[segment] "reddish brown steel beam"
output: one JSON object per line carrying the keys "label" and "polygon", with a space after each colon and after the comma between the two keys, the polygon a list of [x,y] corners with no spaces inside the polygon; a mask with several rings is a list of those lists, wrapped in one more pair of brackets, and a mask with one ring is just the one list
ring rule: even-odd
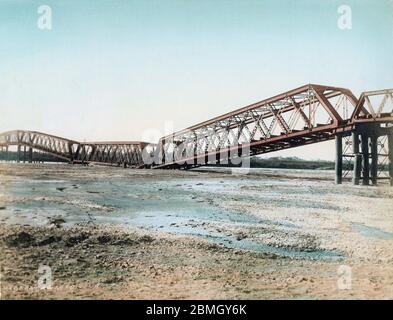
{"label": "reddish brown steel beam", "polygon": [[[338,127],[335,125],[327,125],[322,127],[317,127],[310,130],[306,130],[299,132],[291,133],[287,135],[283,136],[277,136],[269,139],[252,142],[243,144],[240,146],[234,146],[227,148],[216,150],[211,151],[204,154],[199,154],[193,157],[183,158],[178,161],[174,161],[155,166],[155,168],[162,168],[176,164],[190,162],[194,159],[201,159],[207,157],[212,157],[220,153],[235,151],[244,148],[249,148],[251,151],[251,148],[259,146],[268,146],[275,142],[285,141],[285,140],[297,137],[307,137],[314,133],[330,132],[333,136],[332,139],[334,138],[334,134],[344,132],[350,131],[353,126],[349,125],[342,127]],[[308,142],[311,143],[312,139]]]}
{"label": "reddish brown steel beam", "polygon": [[359,115],[361,111],[362,112],[366,114],[364,115],[370,115],[370,114],[367,110],[364,105],[366,97],[385,94],[386,95],[393,95],[393,89],[382,89],[384,90],[379,90],[363,92],[360,97],[357,105],[351,117],[351,121],[356,121],[356,119]]}
{"label": "reddish brown steel beam", "polygon": [[[356,124],[373,123],[393,123],[393,113],[383,113],[383,103],[376,113],[371,109],[372,114],[365,109],[364,103],[369,96],[387,94],[386,99],[393,99],[393,89],[368,92],[362,93],[359,102],[349,89],[309,84],[222,115],[164,137],[160,139],[159,150],[164,142],[174,143],[176,151],[182,151],[180,161],[171,161],[155,167],[160,168],[179,167],[179,163],[192,162],[194,165],[186,164],[185,167],[199,166],[197,160],[204,158],[217,159],[217,155],[236,151],[237,156],[246,156],[269,152],[332,139],[338,133],[348,134]],[[60,158],[69,159],[73,161],[94,161],[114,163],[132,161],[139,158],[134,164],[138,167],[146,167],[140,162],[142,149],[151,144],[139,141],[123,141],[79,142],[35,131],[15,130],[0,134],[0,145],[25,145],[54,155]],[[343,119],[329,100],[342,94],[354,105],[354,110],[350,119]],[[330,124],[317,124],[315,116],[316,107],[322,108],[328,113]],[[306,125],[303,130],[299,130],[297,123],[300,116]],[[247,148],[249,153],[243,155],[238,153],[243,148]],[[302,108],[309,107],[310,113],[308,118]],[[277,135],[277,124],[282,128],[281,134]],[[247,125],[255,122],[255,127],[250,129]],[[186,142],[185,149],[181,149],[180,144]],[[272,118],[270,125],[263,121]],[[230,140],[230,134],[237,139],[236,141]],[[364,112],[365,116],[359,116],[360,112]],[[310,92],[315,101],[309,98]],[[194,154],[188,155],[191,150]],[[258,135],[263,137],[258,140]],[[312,111],[311,105],[315,106]],[[188,136],[193,133],[193,137]]]}
{"label": "reddish brown steel beam", "polygon": [[[304,135],[310,135],[310,132],[314,132],[329,129],[334,129],[346,122],[330,103],[329,99],[337,96],[344,95],[351,103],[355,107],[358,101],[348,89],[310,84],[298,88],[222,115],[166,136],[160,139],[160,146],[164,150],[163,142],[174,143],[177,147],[179,142],[186,142],[185,153],[187,154],[191,144],[200,151],[191,156],[184,156],[183,153],[178,161],[171,160],[167,163],[159,164],[157,167],[171,166],[177,163],[189,162],[217,154],[221,152],[238,150],[244,147],[253,147],[257,145],[267,144],[271,144],[275,142],[284,141],[288,138]],[[265,129],[260,131],[264,139],[258,141],[252,140],[236,145],[229,146],[223,149],[219,146],[227,144],[225,136],[219,134],[232,129],[237,129],[238,140],[242,136],[245,140],[254,138],[255,130],[251,133],[246,124],[255,123],[255,128],[261,126],[261,121],[273,117],[268,129],[265,124]],[[317,128],[311,126],[311,121],[315,121],[310,118],[303,112],[302,108],[308,106],[311,108],[312,97],[315,97],[315,102],[325,110],[330,117],[331,121],[329,125],[317,125]],[[282,115],[296,109],[299,111],[300,115],[307,126],[304,130],[294,130],[297,120],[293,123],[287,123]],[[282,127],[283,132],[279,135],[273,135],[273,130],[276,124]],[[213,146],[214,149],[207,152],[198,147],[198,143],[205,145],[207,150]],[[190,140],[190,132],[195,131],[197,136]],[[294,113],[290,113],[289,122],[294,117]],[[309,115],[314,117],[315,109]],[[257,109],[257,114],[249,112]],[[217,138],[219,142],[218,147],[215,141]],[[243,135],[248,132],[249,138]],[[298,102],[297,97],[303,100]],[[243,133],[243,128],[248,130]],[[205,142],[201,141],[205,137]],[[308,96],[311,92],[312,96]]]}
{"label": "reddish brown steel beam", "polygon": [[[82,143],[53,135],[35,131],[17,130],[12,131],[8,131],[0,134],[0,145],[11,145],[28,146],[54,156],[60,159],[71,161],[76,163],[81,162],[87,163],[92,160],[96,159],[95,153],[98,146],[109,146],[108,153],[115,147],[129,148],[134,153],[142,153],[143,148],[148,145],[148,143],[139,141],[109,141],[93,143]],[[124,157],[121,153],[118,160],[118,154],[114,152],[109,160],[112,162],[124,161]],[[131,159],[137,159],[139,162],[143,157],[134,155]],[[128,163],[128,165],[136,165],[140,167],[141,163]],[[105,155],[108,162],[108,155]],[[76,146],[74,150],[72,149]]]}
{"label": "reddish brown steel beam", "polygon": [[318,98],[325,108],[333,120],[335,125],[341,124],[343,121],[343,120],[339,114],[330,103],[326,97],[324,95],[324,91],[323,87],[319,86],[318,86],[314,88],[316,89],[315,90]]}
{"label": "reddish brown steel beam", "polygon": [[[305,92],[311,88],[318,88],[318,90],[324,89],[325,90],[333,90],[338,92],[336,93],[331,93],[329,98],[339,95],[343,92],[350,93],[349,89],[328,86],[324,86],[312,84],[308,84],[286,92],[258,102],[252,104],[242,108],[237,109],[234,111],[226,113],[220,116],[215,117],[211,119],[189,127],[185,129],[181,130],[169,135],[163,137],[160,139],[165,139],[185,133],[189,131],[197,129],[214,123],[218,121],[224,120],[230,117],[238,115],[250,110],[255,109],[264,105],[281,100],[288,97]],[[292,104],[285,109],[281,112],[285,112],[293,109],[294,107]],[[353,94],[349,94],[352,100],[354,98]],[[265,115],[270,116],[271,112]]]}

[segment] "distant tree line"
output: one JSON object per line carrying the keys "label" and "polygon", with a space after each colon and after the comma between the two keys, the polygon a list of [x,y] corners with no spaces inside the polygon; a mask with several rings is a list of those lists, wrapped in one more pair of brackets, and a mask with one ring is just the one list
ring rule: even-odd
{"label": "distant tree line", "polygon": [[[294,169],[300,169],[323,170],[334,170],[335,166],[334,161],[320,160],[306,160],[296,157],[273,157],[264,159],[259,157],[252,157],[250,160],[250,167],[255,168],[271,168]],[[353,163],[344,161],[343,164],[343,170],[353,170]],[[388,165],[379,165],[381,170],[388,170]]]}
{"label": "distant tree line", "polygon": [[[320,160],[306,160],[296,157],[280,157],[262,158],[255,156],[250,158],[250,168],[255,168],[299,169],[324,170],[333,170],[335,166],[334,161]],[[33,151],[33,161],[40,162],[68,162],[68,161],[49,154]],[[0,151],[0,160],[17,161],[17,151],[8,151],[8,159],[7,156],[7,151]],[[344,161],[343,166],[343,170],[353,170],[353,163],[348,163]],[[221,164],[210,165],[210,166],[229,167],[238,167],[241,165]],[[380,169],[384,170],[388,170],[388,165],[380,165]],[[23,161],[25,152],[21,151],[20,156],[20,161]],[[26,163],[28,160],[28,153],[26,153]]]}
{"label": "distant tree line", "polygon": [[[266,158],[252,157],[250,160],[250,166],[256,168],[272,168],[295,169],[333,170],[335,166],[334,161],[320,160],[306,160],[296,157],[276,157]],[[343,169],[349,169],[347,164],[343,163]]]}

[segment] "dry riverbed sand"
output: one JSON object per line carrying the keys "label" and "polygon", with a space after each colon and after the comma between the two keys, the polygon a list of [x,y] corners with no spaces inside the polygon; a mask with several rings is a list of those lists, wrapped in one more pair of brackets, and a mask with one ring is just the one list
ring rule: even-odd
{"label": "dry riverbed sand", "polygon": [[[386,185],[375,187],[353,186],[348,182],[336,187],[329,172],[272,170],[253,170],[247,175],[238,170],[231,172],[193,172],[140,170],[62,165],[30,165],[0,164],[0,233],[1,299],[57,298],[62,299],[104,298],[123,299],[269,299],[393,298],[393,188]],[[38,272],[41,265],[50,267],[53,282],[51,288],[43,289],[37,286],[43,274]]]}

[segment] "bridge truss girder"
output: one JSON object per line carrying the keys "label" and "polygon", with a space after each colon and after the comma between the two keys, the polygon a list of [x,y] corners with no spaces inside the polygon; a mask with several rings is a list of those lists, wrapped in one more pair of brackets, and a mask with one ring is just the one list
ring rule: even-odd
{"label": "bridge truss girder", "polygon": [[332,139],[337,131],[347,123],[347,119],[351,116],[357,105],[357,98],[348,89],[310,84],[248,106],[167,136],[160,139],[157,151],[159,155],[155,168],[183,167],[188,168],[206,164],[218,163],[227,158],[231,159],[274,151]]}
{"label": "bridge truss girder", "polygon": [[100,163],[112,165],[121,165],[137,167],[143,165],[142,154],[143,149],[146,143],[135,141],[113,142],[91,142],[83,143],[35,131],[15,130],[0,134],[0,147],[8,149],[9,146],[18,145],[18,160],[21,146],[29,148],[29,154],[34,149],[51,155],[59,159],[74,163]]}

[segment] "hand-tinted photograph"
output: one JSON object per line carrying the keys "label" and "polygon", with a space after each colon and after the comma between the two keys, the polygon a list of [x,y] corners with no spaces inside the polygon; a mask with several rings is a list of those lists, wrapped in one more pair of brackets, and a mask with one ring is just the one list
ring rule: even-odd
{"label": "hand-tinted photograph", "polygon": [[212,314],[241,315],[247,300],[393,300],[393,0],[128,0],[0,0],[0,296],[2,300],[205,300],[211,304],[194,304],[186,309],[150,303],[142,310],[146,315],[175,317]]}

